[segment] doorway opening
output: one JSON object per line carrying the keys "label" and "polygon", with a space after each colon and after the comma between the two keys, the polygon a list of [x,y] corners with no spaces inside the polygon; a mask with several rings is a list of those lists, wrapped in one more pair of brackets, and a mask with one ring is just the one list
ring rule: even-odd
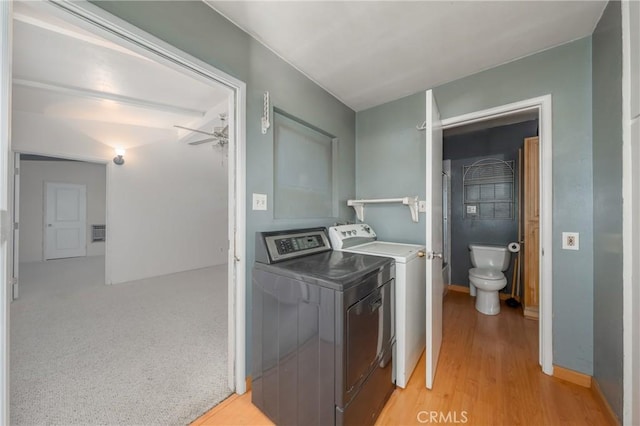
{"label": "doorway opening", "polygon": [[[451,280],[445,282],[451,290],[461,291],[476,296],[476,289],[469,284],[468,271],[474,267],[470,254],[470,246],[496,246],[507,263],[503,272],[507,281],[500,293],[500,300],[508,300],[512,293],[514,300],[525,304],[524,315],[536,319],[538,306],[537,276],[527,280],[522,279],[523,264],[525,272],[537,268],[538,263],[537,241],[524,242],[534,236],[530,229],[531,219],[523,215],[526,201],[537,203],[537,191],[531,185],[532,177],[524,178],[523,170],[530,170],[533,157],[528,151],[523,162],[523,149],[532,142],[525,139],[538,136],[537,112],[529,112],[451,129],[443,131],[443,230],[444,264],[451,274]],[[528,292],[529,287],[534,284],[535,288]],[[530,245],[533,250],[523,250]],[[522,185],[526,179],[529,185]],[[539,167],[536,160],[535,171]]]}
{"label": "doorway opening", "polygon": [[[539,201],[537,206],[539,210],[539,237],[538,258],[540,263],[538,268],[539,284],[539,363],[544,374],[553,375],[552,350],[552,155],[551,94],[542,97],[527,100],[490,109],[475,112],[443,120],[441,124],[444,132],[454,132],[464,127],[474,126],[478,128],[486,128],[488,123],[496,120],[516,122],[524,117],[537,119],[539,131],[539,146],[538,150],[539,160],[538,170],[539,174]],[[474,212],[470,207],[471,214],[480,214]]]}
{"label": "doorway opening", "polygon": [[[22,4],[14,8],[14,30],[36,29],[27,36],[35,41],[49,30],[48,40],[71,38],[63,48],[49,52],[55,56],[65,52],[71,44],[80,43],[85,51],[104,47],[100,61],[83,61],[80,54],[70,65],[101,63],[103,68],[95,71],[113,85],[105,88],[91,87],[91,80],[83,87],[72,87],[65,82],[19,72],[20,61],[14,61],[14,94],[13,151],[18,152],[93,161],[106,164],[107,213],[102,225],[105,250],[100,291],[120,292],[133,287],[132,280],[152,292],[160,286],[139,282],[173,275],[192,271],[202,271],[215,262],[223,277],[216,283],[223,289],[224,317],[192,324],[193,330],[214,325],[222,330],[225,341],[216,357],[228,360],[215,375],[229,390],[244,394],[244,268],[236,264],[244,252],[244,121],[245,87],[243,83],[159,41],[88,3],[69,3]],[[140,71],[140,67],[161,68],[160,73],[176,78],[158,90],[147,87],[154,97],[132,96],[131,92],[156,78]],[[124,55],[123,61],[138,61],[138,81],[129,85],[118,74],[112,57]],[[184,288],[174,288],[166,298],[180,314],[192,315],[190,302],[184,301]],[[215,238],[206,238],[206,224],[190,231],[195,225],[209,221],[220,229]],[[112,160],[115,149],[126,148],[124,166]],[[203,247],[187,244],[179,235],[189,235]],[[18,278],[20,255],[16,249],[14,278]],[[143,308],[138,314],[149,313],[147,297],[138,305]],[[207,160],[211,168],[201,173],[196,165]],[[115,314],[126,305],[115,300],[111,314]],[[104,123],[115,116],[122,118],[114,127]],[[151,376],[152,365],[140,365],[140,369]],[[141,231],[145,231],[146,248],[139,245]],[[70,73],[56,67],[63,80]],[[102,111],[97,104],[112,107],[110,112]],[[198,130],[210,133],[207,138],[197,136]],[[43,51],[37,60],[47,60],[47,51]],[[14,282],[15,296],[20,295],[18,282]],[[29,126],[37,115],[39,126]],[[169,309],[163,311],[165,315],[179,314]],[[51,71],[54,62],[41,69]],[[170,386],[167,393],[171,396],[176,387]],[[167,99],[173,92],[178,102]],[[220,178],[215,183],[210,179],[212,174]],[[207,206],[195,213],[194,206]],[[8,393],[2,404],[8,408]],[[195,417],[164,422],[188,421]],[[24,53],[26,49],[14,49],[14,53]],[[209,191],[210,200],[200,196]],[[20,238],[16,233],[14,240],[17,247]],[[112,347],[120,349],[120,344],[112,342]],[[30,110],[33,100],[40,103]],[[133,136],[130,143],[123,135]],[[148,321],[152,315],[140,317]],[[195,82],[190,87],[187,78]],[[19,198],[14,207],[19,208]]]}

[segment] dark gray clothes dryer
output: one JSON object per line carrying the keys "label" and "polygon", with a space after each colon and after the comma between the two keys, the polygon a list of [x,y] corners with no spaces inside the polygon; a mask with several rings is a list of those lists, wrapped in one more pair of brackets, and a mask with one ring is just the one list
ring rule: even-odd
{"label": "dark gray clothes dryer", "polygon": [[252,349],[253,357],[252,382],[252,402],[276,424],[287,425],[360,425],[373,424],[394,388],[392,380],[392,351],[394,340],[395,263],[393,259],[331,250],[325,228],[257,233],[256,238],[256,261],[253,271]]}

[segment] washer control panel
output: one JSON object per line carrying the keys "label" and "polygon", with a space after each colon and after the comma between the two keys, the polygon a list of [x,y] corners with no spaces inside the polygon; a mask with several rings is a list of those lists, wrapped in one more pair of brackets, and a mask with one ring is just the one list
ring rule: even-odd
{"label": "washer control panel", "polygon": [[376,234],[370,226],[366,224],[352,224],[348,225],[342,225],[334,226],[329,228],[329,237],[332,245],[335,250],[339,250],[365,243],[375,241],[377,238]]}

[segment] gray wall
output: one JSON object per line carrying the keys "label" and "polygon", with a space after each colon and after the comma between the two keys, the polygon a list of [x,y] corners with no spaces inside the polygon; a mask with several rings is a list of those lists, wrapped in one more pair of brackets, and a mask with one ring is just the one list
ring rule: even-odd
{"label": "gray wall", "polygon": [[593,270],[594,274],[594,303],[593,307],[594,347],[594,376],[619,419],[622,419],[623,383],[623,283],[622,270],[623,254],[622,231],[622,39],[620,2],[610,1],[592,37],[593,67],[593,167],[594,199],[594,239],[599,243],[594,246]]}
{"label": "gray wall", "polygon": [[[251,206],[251,194],[255,192],[268,194],[268,211],[247,211],[247,258],[243,259],[247,272],[247,306],[251,307],[251,270],[254,260],[254,238],[257,231],[313,226],[327,226],[336,222],[335,218],[306,219],[302,220],[283,219],[275,220],[273,216],[273,129],[263,136],[260,127],[264,91],[270,91],[272,105],[339,137],[338,168],[338,182],[340,217],[344,220],[354,220],[353,210],[346,206],[346,200],[355,196],[355,113],[347,107],[212,9],[199,1],[167,2],[163,1],[117,2],[106,1],[95,3],[100,7],[188,53],[247,83],[247,200],[247,206]],[[251,360],[251,310],[247,308],[247,359]]]}
{"label": "gray wall", "polygon": [[[419,93],[358,113],[357,118],[356,170],[357,198],[393,198],[418,195],[421,200],[425,199],[425,132],[416,130],[416,126],[424,121],[426,112],[425,93]],[[425,240],[425,214],[420,212],[418,224],[413,222],[408,207],[400,204],[366,205],[364,222],[370,224],[376,232],[380,240],[423,244]]]}
{"label": "gray wall", "polygon": [[[592,375],[593,370],[593,330],[592,326],[593,286],[593,271],[584,266],[592,264],[593,254],[592,222],[593,214],[591,101],[591,37],[570,43],[440,86],[434,90],[442,117],[446,118],[551,93],[553,105],[553,305],[553,364]],[[566,251],[561,249],[561,235],[563,231],[580,232],[580,251]]]}
{"label": "gray wall", "polygon": [[[591,38],[587,37],[438,87],[433,90],[443,119],[548,94],[553,95],[553,306],[554,364],[592,375],[593,369],[593,270],[584,266],[593,264],[592,226],[593,222],[591,93]],[[421,152],[424,136],[415,136],[415,125],[424,122],[424,94],[419,94],[357,113],[357,191],[359,196],[387,197],[391,190],[405,192],[402,185],[424,180],[424,156]],[[386,230],[382,236],[391,239],[397,235],[399,240],[424,241],[423,224],[411,225],[394,217],[395,228]],[[580,251],[561,251],[561,231],[580,231]],[[380,168],[370,167],[362,156],[370,150],[374,151],[365,158],[391,172],[388,184],[378,176]],[[382,138],[377,134],[401,127],[395,133],[395,138]],[[425,197],[424,187],[421,187],[420,197]],[[404,123],[396,123],[393,119],[402,119]],[[369,181],[379,182],[378,188]]]}
{"label": "gray wall", "polygon": [[[526,122],[449,136],[445,130],[443,145],[443,158],[451,160],[451,192],[452,196],[451,233],[451,250],[452,284],[468,286],[468,269],[472,268],[468,247],[472,243],[482,243],[506,245],[510,242],[518,240],[518,200],[517,196],[518,180],[518,149],[523,146],[524,137],[537,136],[538,120]],[[477,160],[490,157],[514,162],[515,168],[514,197],[514,218],[510,220],[501,219],[491,220],[469,220],[463,218],[463,166],[472,164]],[[503,292],[511,293],[514,256],[512,262],[505,274],[508,283]]]}

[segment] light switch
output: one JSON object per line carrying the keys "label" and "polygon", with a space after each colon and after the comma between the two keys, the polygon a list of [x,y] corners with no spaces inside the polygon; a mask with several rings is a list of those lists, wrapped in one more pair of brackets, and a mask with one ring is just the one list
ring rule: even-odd
{"label": "light switch", "polygon": [[267,210],[267,194],[253,193],[253,210],[263,210],[261,211]]}
{"label": "light switch", "polygon": [[419,213],[425,213],[427,208],[427,206],[426,201],[422,200],[418,202],[418,209]]}
{"label": "light switch", "polygon": [[469,214],[475,214],[477,213],[477,209],[476,205],[467,205],[466,208],[466,213]]}

